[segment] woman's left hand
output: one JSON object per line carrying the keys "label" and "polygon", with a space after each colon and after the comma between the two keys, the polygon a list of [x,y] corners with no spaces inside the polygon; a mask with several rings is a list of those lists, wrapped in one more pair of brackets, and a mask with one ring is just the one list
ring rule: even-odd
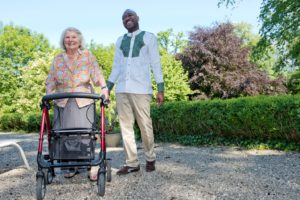
{"label": "woman's left hand", "polygon": [[105,98],[105,100],[109,100],[109,93],[107,88],[105,88],[101,90],[101,97],[103,95]]}

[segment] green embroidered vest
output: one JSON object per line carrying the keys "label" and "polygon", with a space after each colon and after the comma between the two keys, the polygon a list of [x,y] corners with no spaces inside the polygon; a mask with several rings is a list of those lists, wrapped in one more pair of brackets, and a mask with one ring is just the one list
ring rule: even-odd
{"label": "green embroidered vest", "polygon": [[[138,57],[140,53],[141,48],[145,45],[145,44],[143,40],[143,36],[144,38],[145,31],[143,31],[138,34],[138,35],[135,36],[134,44],[132,52],[132,57]],[[122,50],[124,58],[125,57],[129,57],[130,46],[131,38],[126,33],[123,37],[120,47],[121,51]]]}

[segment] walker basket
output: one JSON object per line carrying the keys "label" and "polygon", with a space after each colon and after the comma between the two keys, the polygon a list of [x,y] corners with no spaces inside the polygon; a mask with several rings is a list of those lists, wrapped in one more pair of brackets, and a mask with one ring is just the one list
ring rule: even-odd
{"label": "walker basket", "polygon": [[90,160],[94,159],[95,147],[95,134],[91,133],[72,132],[54,131],[53,132],[51,142],[50,154],[52,159],[55,160]]}

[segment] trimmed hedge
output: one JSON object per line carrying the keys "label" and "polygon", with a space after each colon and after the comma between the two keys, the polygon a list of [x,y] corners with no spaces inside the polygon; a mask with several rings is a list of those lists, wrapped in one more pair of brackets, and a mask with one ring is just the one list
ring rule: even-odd
{"label": "trimmed hedge", "polygon": [[[41,113],[28,113],[24,115],[22,115],[18,113],[11,113],[9,114],[4,114],[0,116],[0,130],[5,131],[17,131],[34,132],[38,132],[40,131],[41,117]],[[50,120],[52,120],[52,115],[50,112]]]}
{"label": "trimmed hedge", "polygon": [[[166,102],[165,105],[159,108],[153,105],[151,111],[153,121],[153,125],[155,134],[166,137],[177,136],[196,136],[201,138],[206,137],[234,138],[247,139],[282,140],[294,142],[300,142],[300,95],[287,95],[285,96],[267,96],[247,97],[225,100],[186,101],[174,102]],[[30,113],[23,115],[16,114],[4,114],[0,116],[0,129],[6,131],[16,131],[39,132],[40,128],[41,113]],[[51,114],[50,119],[53,119]]]}
{"label": "trimmed hedge", "polygon": [[300,142],[300,95],[287,95],[285,96],[265,96],[247,97],[225,100],[186,101],[176,102],[168,102],[163,106],[159,108],[152,106],[152,115],[154,131],[157,135],[164,136],[178,135],[179,136],[190,135],[238,138],[243,139],[254,139],[296,141]]}

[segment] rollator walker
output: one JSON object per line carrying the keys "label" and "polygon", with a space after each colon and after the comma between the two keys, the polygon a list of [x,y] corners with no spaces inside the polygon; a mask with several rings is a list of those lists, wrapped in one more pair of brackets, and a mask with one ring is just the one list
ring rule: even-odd
{"label": "rollator walker", "polygon": [[[36,195],[38,200],[42,200],[45,196],[46,192],[46,186],[51,183],[56,174],[55,173],[55,168],[84,167],[90,168],[93,166],[100,166],[97,175],[97,180],[98,196],[105,196],[105,183],[111,181],[111,168],[110,159],[106,159],[105,130],[104,110],[108,105],[108,101],[103,97],[96,94],[75,92],[76,93],[60,93],[45,95],[42,99],[41,105],[42,113],[37,159],[38,171],[36,174]],[[95,104],[100,101],[100,123],[97,129],[97,125],[90,128],[79,128],[57,129],[52,129],[50,124],[49,111],[51,107],[51,101],[66,98],[82,98],[93,99]],[[48,149],[43,151],[43,142],[45,134],[47,135]],[[97,138],[99,138],[100,144],[100,151],[98,155],[95,154]],[[96,123],[96,107],[95,105],[94,119],[94,123]]]}

